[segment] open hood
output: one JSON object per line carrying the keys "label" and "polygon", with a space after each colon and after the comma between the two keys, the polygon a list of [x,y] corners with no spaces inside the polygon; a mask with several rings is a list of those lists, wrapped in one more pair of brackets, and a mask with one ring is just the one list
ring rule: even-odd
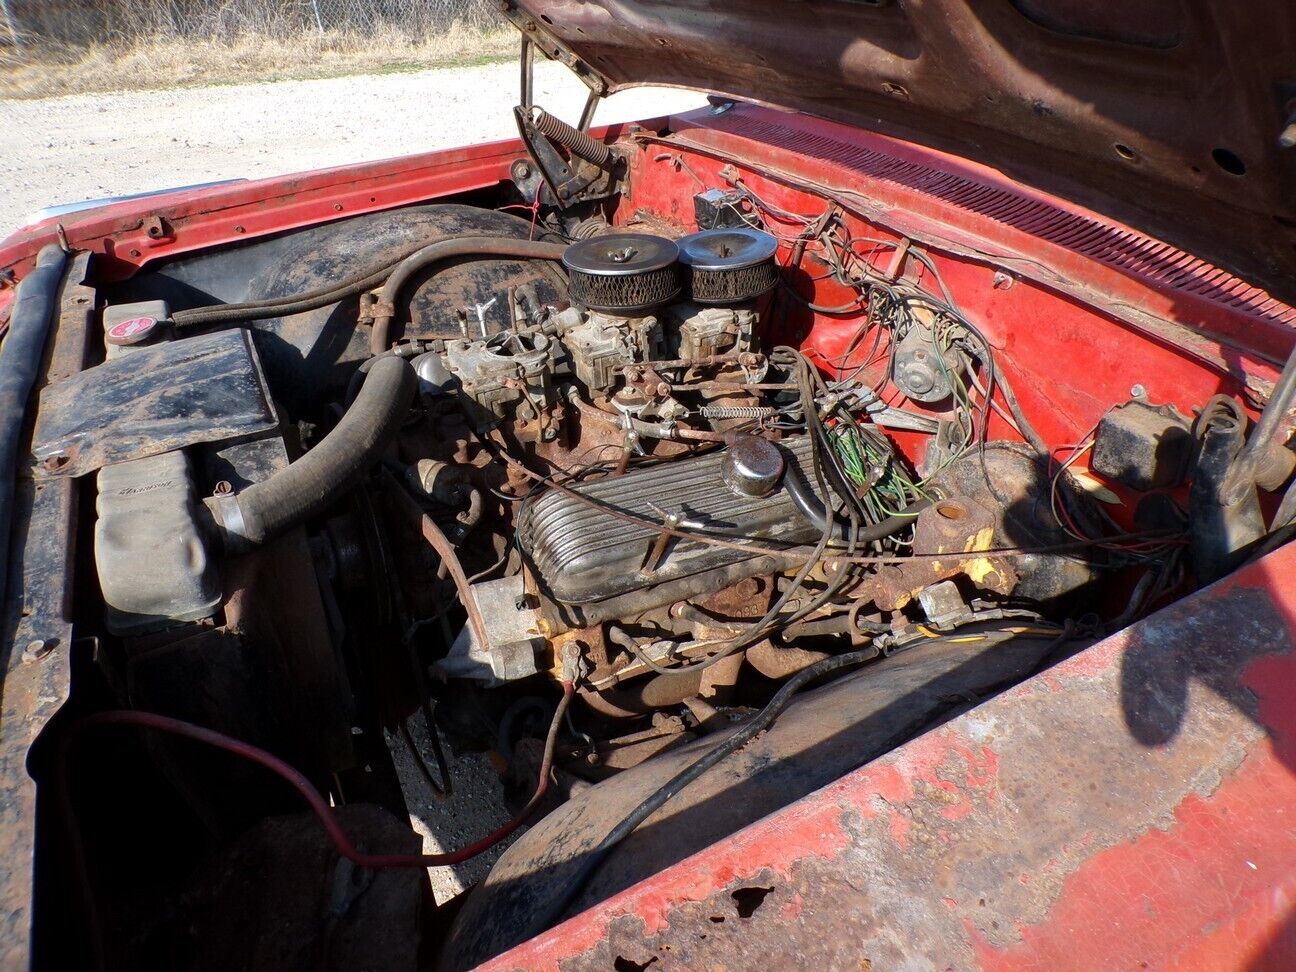
{"label": "open hood", "polygon": [[719,0],[523,0],[508,4],[505,14],[550,56],[563,60],[595,89],[607,92],[642,84],[684,86],[803,111],[898,136],[996,167],[1021,181],[1084,205],[1187,249],[1289,299],[1296,294],[1296,150],[1279,142],[1296,106],[1296,6],[1282,0],[1169,0],[1117,2],[1086,0]]}

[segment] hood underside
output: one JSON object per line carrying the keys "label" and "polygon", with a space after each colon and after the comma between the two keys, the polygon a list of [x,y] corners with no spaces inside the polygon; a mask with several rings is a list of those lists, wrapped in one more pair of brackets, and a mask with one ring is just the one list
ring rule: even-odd
{"label": "hood underside", "polygon": [[1098,3],[1087,0],[754,0],[726,1],[523,0],[504,11],[548,55],[563,60],[595,88],[608,92],[641,84],[679,85],[803,111],[904,138],[996,167],[1014,178],[1084,205],[1201,255],[1286,298],[1293,297],[1296,266],[1296,148],[1282,148],[1279,139],[1296,105],[1296,5],[1270,0],[1242,4],[1217,0]]}

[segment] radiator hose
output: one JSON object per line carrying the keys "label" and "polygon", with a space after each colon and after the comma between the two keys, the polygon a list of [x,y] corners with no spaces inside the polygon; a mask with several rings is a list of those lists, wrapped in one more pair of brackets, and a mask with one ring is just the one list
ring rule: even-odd
{"label": "radiator hose", "polygon": [[354,486],[361,476],[377,462],[381,453],[394,436],[413,401],[418,381],[410,364],[396,356],[380,359],[370,370],[356,398],[332,431],[316,446],[286,468],[236,494],[216,495],[206,501],[226,551],[232,553],[253,547],[323,511]]}
{"label": "radiator hose", "polygon": [[40,372],[48,337],[53,329],[59,308],[58,293],[68,257],[57,244],[48,244],[37,255],[35,267],[20,280],[12,306],[9,330],[0,346],[0,605],[5,603],[11,523],[16,519],[17,478],[26,458],[22,452],[29,402]]}

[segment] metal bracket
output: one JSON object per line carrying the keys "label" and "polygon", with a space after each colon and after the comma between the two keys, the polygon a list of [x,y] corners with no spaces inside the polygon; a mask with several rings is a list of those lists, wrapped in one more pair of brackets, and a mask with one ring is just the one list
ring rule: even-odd
{"label": "metal bracket", "polygon": [[511,0],[500,0],[500,11],[522,34],[525,41],[538,47],[547,58],[564,64],[588,87],[602,96],[608,92],[608,81],[553,34],[545,29],[526,11],[521,9]]}
{"label": "metal bracket", "polygon": [[[515,107],[514,114],[520,137],[524,143],[544,189],[548,190],[548,197],[541,200],[565,208],[573,203],[610,196],[618,190],[617,172],[622,168],[619,158],[600,144],[591,141],[583,132],[547,115],[535,106],[523,104]],[[571,139],[582,140],[608,153],[608,164],[603,166],[586,160],[570,149],[565,157],[554,138],[542,131],[538,121],[560,128]],[[512,176],[525,196],[534,194],[534,173],[521,171],[516,162]]]}

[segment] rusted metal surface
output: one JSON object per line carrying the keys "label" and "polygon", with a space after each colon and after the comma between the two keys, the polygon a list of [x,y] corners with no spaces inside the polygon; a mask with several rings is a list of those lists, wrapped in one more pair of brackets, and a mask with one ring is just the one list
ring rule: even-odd
{"label": "rusted metal surface", "polygon": [[829,657],[826,652],[815,651],[792,646],[775,647],[768,638],[752,645],[743,652],[744,659],[758,672],[768,678],[781,681],[812,665]]}
{"label": "rusted metal surface", "polygon": [[964,574],[979,588],[1005,595],[1011,593],[1017,582],[1017,573],[1007,558],[986,557],[977,553],[994,546],[996,515],[970,496],[953,495],[942,499],[923,510],[914,521],[913,551],[920,553],[944,553],[950,555],[948,559],[916,560],[905,564],[883,565],[865,583],[866,596],[882,610],[895,610],[918,596],[919,592],[938,581]]}
{"label": "rusted metal surface", "polygon": [[[688,785],[623,842],[600,867],[572,904],[577,911],[659,873],[665,879],[676,872],[672,865],[842,777],[873,757],[888,752],[902,739],[1008,684],[1029,676],[1051,640],[994,636],[982,642],[922,644],[870,665],[796,699],[769,730]],[[537,823],[504,853],[483,884],[474,890],[458,917],[442,959],[450,969],[468,967],[540,930],[530,926],[592,847],[631,809],[727,734],[721,731],[675,749],[578,795]]]}
{"label": "rusted metal surface", "polygon": [[39,475],[77,477],[94,471],[105,465],[165,453],[201,443],[244,438],[273,431],[279,422],[248,331],[230,330],[140,349],[46,386],[40,396],[40,428],[32,447]]}
{"label": "rusted metal surface", "polygon": [[657,968],[754,967],[1028,969],[1055,968],[1220,968],[1287,969],[1296,963],[1296,549],[1290,545],[1004,693],[486,965],[492,969],[607,969],[619,960]]}
{"label": "rusted metal surface", "polygon": [[[0,606],[0,649],[5,673],[0,705],[0,968],[27,968],[31,955],[36,787],[27,770],[28,749],[66,699],[70,688],[72,542],[76,526],[75,483],[67,481],[37,483],[20,477],[9,567],[13,576],[6,603]],[[72,375],[84,366],[95,291],[83,283],[88,273],[88,254],[76,256],[69,268],[59,297],[59,315],[41,379],[46,383]],[[36,434],[40,434],[42,417],[37,415]]]}
{"label": "rusted metal surface", "polygon": [[423,538],[436,553],[445,567],[458,593],[460,603],[466,612],[468,624],[477,645],[483,654],[489,656],[491,646],[486,624],[476,597],[456,550],[438,524],[427,514],[423,512],[403,490],[392,487],[385,492],[398,501],[397,505],[411,523],[415,523]]}

